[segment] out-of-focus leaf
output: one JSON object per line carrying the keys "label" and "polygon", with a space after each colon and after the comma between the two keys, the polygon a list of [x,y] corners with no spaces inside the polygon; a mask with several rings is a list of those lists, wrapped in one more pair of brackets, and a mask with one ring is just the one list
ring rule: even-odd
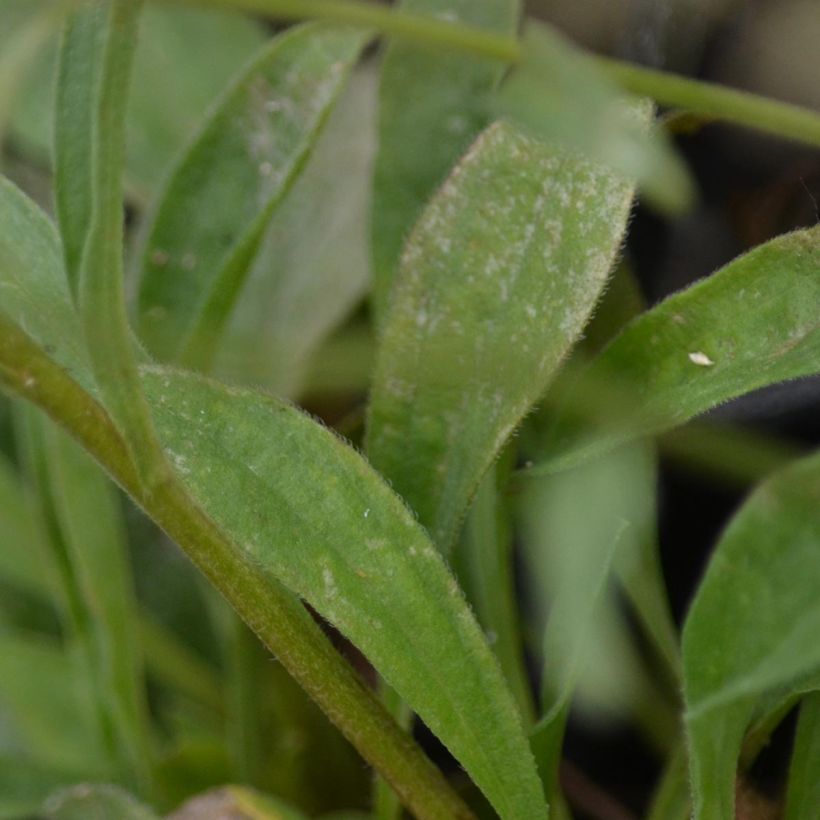
{"label": "out-of-focus leaf", "polygon": [[818,820],[820,816],[820,710],[820,693],[813,693],[806,696],[801,704],[798,725],[790,767],[785,820]]}
{"label": "out-of-focus leaf", "polygon": [[[647,493],[646,478],[654,476],[643,447],[621,449],[602,459],[576,469],[542,479],[529,485],[521,502],[525,548],[532,598],[543,610],[537,622],[545,623],[543,650],[542,705],[543,718],[533,733],[533,746],[550,794],[557,788],[557,773],[564,727],[569,708],[579,682],[590,679],[586,666],[594,658],[596,667],[591,680],[608,684],[606,699],[596,698],[601,706],[613,707],[612,700],[620,701],[621,710],[635,696],[634,682],[621,672],[633,657],[609,658],[599,650],[613,643],[609,619],[600,620],[603,612],[613,613],[608,583],[616,553],[639,550],[652,511],[652,492]],[[605,673],[607,659],[615,665]]]}
{"label": "out-of-focus leaf", "polygon": [[[671,297],[633,321],[576,380],[565,399],[565,421],[549,445],[550,455],[535,471],[559,470],[636,436],[665,431],[729,399],[769,384],[820,372],[820,227],[781,236],[745,254],[708,278]],[[595,423],[590,433],[590,416]]]}
{"label": "out-of-focus leaf", "polygon": [[528,127],[539,137],[562,148],[578,152],[628,178],[635,179],[643,190],[659,205],[670,210],[681,210],[692,198],[692,185],[683,164],[659,130],[647,130],[643,118],[635,116],[636,104],[595,65],[544,23],[530,22],[524,31],[525,55],[521,65],[515,68],[494,99],[493,106],[497,113],[507,116]]}
{"label": "out-of-focus leaf", "polygon": [[83,688],[80,677],[59,644],[41,637],[3,632],[0,636],[0,713],[18,740],[20,757],[73,773],[75,777],[110,777],[110,770],[92,728],[91,708],[88,691]]}
{"label": "out-of-focus leaf", "polygon": [[316,348],[362,296],[370,275],[367,232],[370,192],[370,168],[373,150],[375,99],[374,76],[362,70],[352,76],[349,88],[342,94],[302,173],[272,218],[235,311],[235,315],[219,356],[217,370],[236,380],[269,387],[278,395],[296,397],[305,383],[307,365]]}
{"label": "out-of-focus leaf", "polygon": [[124,524],[114,488],[96,464],[71,439],[32,407],[20,407],[20,434],[39,504],[39,516],[48,528],[49,557],[67,631],[73,636],[81,677],[93,695],[99,738],[122,781],[144,786],[148,782],[150,757],[148,750],[147,721],[142,663],[137,650],[136,605],[128,561]]}
{"label": "out-of-focus leaf", "polygon": [[82,784],[70,788],[54,795],[44,802],[40,814],[44,820],[115,820],[159,820],[158,816],[141,804],[132,796],[119,788],[108,785]]}
{"label": "out-of-focus leaf", "polygon": [[[216,97],[252,53],[262,46],[266,36],[262,27],[236,13],[218,10],[177,7],[162,3],[151,3],[144,11],[134,68],[134,85],[129,103],[126,186],[131,196],[144,203],[157,188],[171,161],[181,148]],[[27,75],[24,87],[16,100],[12,129],[15,142],[23,152],[41,162],[49,162],[52,146],[54,89],[53,82],[57,49],[54,41],[40,56]],[[3,16],[8,6],[34,6],[33,0],[5,0]]]}
{"label": "out-of-focus leaf", "polygon": [[48,795],[61,788],[68,786],[77,776],[18,756],[0,753],[0,820],[18,820],[22,817],[36,816],[36,811]]}
{"label": "out-of-focus leaf", "polygon": [[45,569],[45,556],[39,533],[34,524],[28,502],[22,487],[20,477],[6,457],[0,454],[0,531],[2,535],[2,544],[0,548],[0,580],[38,597],[47,595],[48,585]]}
{"label": "out-of-focus leaf", "polygon": [[820,545],[820,456],[815,455],[790,465],[760,486],[735,515],[720,540],[687,617],[683,635],[686,717],[696,820],[723,820],[734,815],[734,787],[738,756],[745,731],[758,712],[765,711],[773,694],[802,691],[809,678],[820,672],[820,647],[816,639],[820,625],[820,566],[816,558]]}
{"label": "out-of-focus leaf", "polygon": [[5,178],[0,177],[0,310],[39,342],[49,355],[87,389],[93,390],[94,381],[90,372],[81,325],[73,308],[63,269],[59,239],[53,225],[38,207]]}
{"label": "out-of-focus leaf", "polygon": [[504,818],[544,818],[546,810],[535,769],[516,711],[499,669],[453,577],[417,522],[387,486],[350,447],[294,408],[255,392],[229,389],[196,376],[158,368],[143,370],[144,384],[154,410],[157,428],[169,455],[203,509],[256,566],[262,566],[310,604],[357,645],[464,766]]}
{"label": "out-of-focus leaf", "polygon": [[240,76],[207,119],[198,136],[180,160],[163,191],[144,243],[139,300],[140,327],[148,347],[161,358],[188,357],[198,361],[209,361],[219,335],[240,292],[271,216],[300,172],[366,38],[361,33],[317,24],[292,29],[277,37]]}
{"label": "out-of-focus leaf", "polygon": [[632,185],[572,155],[557,152],[499,122],[483,133],[433,200],[408,241],[383,331],[368,419],[367,450],[372,461],[417,513],[441,550],[448,552],[470,499],[488,466],[528,409],[538,399],[585,324],[606,281],[623,234],[632,197]]}
{"label": "out-of-focus leaf", "polygon": [[[395,41],[389,44],[382,63],[379,104],[379,146],[375,170],[372,233],[374,272],[374,307],[379,324],[385,316],[404,241],[427,201],[474,138],[488,124],[485,96],[500,80],[505,67],[497,62],[460,54],[434,52],[414,44]],[[520,0],[403,0],[398,4],[402,10],[462,23],[500,34],[513,34],[518,23]]]}
{"label": "out-of-focus leaf", "polygon": [[282,801],[246,787],[236,786],[226,786],[196,797],[188,801],[169,816],[167,820],[221,820],[228,817],[232,820],[305,820],[305,815]]}

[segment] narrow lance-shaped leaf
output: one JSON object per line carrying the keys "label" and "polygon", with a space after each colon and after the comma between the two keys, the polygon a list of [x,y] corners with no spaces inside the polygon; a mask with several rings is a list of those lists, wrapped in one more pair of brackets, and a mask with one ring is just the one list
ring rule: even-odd
{"label": "narrow lance-shaped leaf", "polygon": [[[473,139],[489,123],[485,103],[487,94],[500,80],[505,67],[497,62],[466,55],[432,51],[414,44],[396,41],[388,45],[382,64],[379,103],[379,148],[375,170],[372,233],[374,272],[374,306],[379,324],[384,319],[405,238],[428,200]],[[432,16],[477,27],[498,34],[514,34],[519,16],[520,0],[403,0],[398,4],[403,11]]]}
{"label": "narrow lance-shaped leaf", "polygon": [[45,820],[114,820],[159,820],[158,816],[136,800],[133,796],[118,788],[107,785],[79,785],[58,793],[45,801],[39,814]]}
{"label": "narrow lance-shaped leaf", "polygon": [[758,488],[732,520],[720,540],[687,617],[683,635],[683,653],[687,728],[696,820],[723,820],[734,815],[734,791],[737,762],[744,733],[756,713],[766,708],[772,696],[803,691],[810,676],[815,680],[820,669],[820,646],[816,639],[820,625],[820,564],[817,559],[820,542],[820,456],[815,455],[790,465]]}
{"label": "narrow lance-shaped leaf", "polygon": [[806,696],[801,704],[797,730],[789,772],[789,779],[786,806],[785,820],[817,820],[820,816],[820,778],[817,773],[820,762],[820,693],[815,692]]}
{"label": "narrow lance-shaped leaf", "polygon": [[[87,128],[83,135],[75,128],[71,138],[89,140],[90,151],[75,168],[69,165],[57,183],[82,192],[82,201],[88,205],[88,224],[80,227],[84,230],[77,291],[80,313],[93,371],[108,410],[124,436],[144,481],[153,486],[163,476],[166,466],[156,444],[148,410],[137,375],[135,346],[126,315],[123,279],[123,243],[124,225],[122,179],[124,162],[125,118],[141,0],[95,1],[90,7],[82,7],[71,15],[67,25],[60,74],[60,84],[82,88],[80,95],[86,104],[78,106],[76,114]],[[76,115],[69,107],[65,116]]]}
{"label": "narrow lance-shaped leaf", "polygon": [[67,633],[72,637],[79,669],[94,697],[101,746],[105,746],[122,782],[145,788],[151,776],[142,664],[137,652],[136,606],[125,541],[124,524],[113,487],[97,466],[69,437],[33,408],[20,406],[18,438],[25,453],[38,500],[40,520],[47,522],[51,575],[55,580]]}
{"label": "narrow lance-shaped leaf", "polygon": [[243,550],[246,560],[269,571],[321,613],[366,654],[385,678],[450,749],[505,819],[545,818],[546,810],[535,769],[512,698],[482,633],[445,564],[409,511],[358,455],[329,432],[289,406],[254,392],[229,389],[195,376],[154,368],[144,370],[144,384],[154,409],[157,426],[168,453],[203,509]]}
{"label": "narrow lance-shaped leaf", "polygon": [[208,364],[219,335],[240,292],[259,247],[266,225],[301,169],[366,39],[362,33],[318,24],[291,29],[275,39],[241,75],[214,110],[172,174],[162,194],[144,244],[139,299],[140,328],[150,350],[163,359],[181,357]]}
{"label": "narrow lance-shaped leaf", "polygon": [[787,234],[750,251],[706,279],[673,296],[634,320],[576,380],[564,398],[565,415],[549,446],[550,455],[533,472],[561,469],[637,436],[665,431],[723,402],[766,385],[820,372],[820,227]]}
{"label": "narrow lance-shaped leaf", "polygon": [[493,107],[498,114],[508,116],[551,144],[576,151],[626,177],[637,181],[641,188],[659,205],[670,210],[680,210],[692,197],[692,185],[682,161],[660,131],[646,128],[631,115],[627,96],[601,69],[548,26],[539,22],[529,22],[524,33],[524,56],[520,65],[515,67],[493,100]]}
{"label": "narrow lance-shaped leaf", "polygon": [[378,357],[368,421],[367,450],[372,461],[414,509],[441,549],[448,552],[470,499],[486,469],[527,410],[537,400],[585,324],[608,275],[623,234],[632,197],[632,185],[573,155],[557,152],[499,122],[483,133],[433,200],[407,242]]}
{"label": "narrow lance-shaped leaf", "polygon": [[352,74],[349,85],[342,94],[297,181],[270,221],[216,361],[216,373],[272,389],[279,396],[296,397],[304,387],[310,359],[316,348],[362,297],[370,277],[367,224],[370,200],[370,180],[375,128],[375,76],[367,69]]}

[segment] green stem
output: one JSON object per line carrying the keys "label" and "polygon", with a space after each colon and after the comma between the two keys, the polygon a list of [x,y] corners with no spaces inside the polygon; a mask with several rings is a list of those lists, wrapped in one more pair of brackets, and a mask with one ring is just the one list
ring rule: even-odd
{"label": "green stem", "polygon": [[351,0],[173,0],[186,5],[220,7],[278,19],[295,21],[309,19],[329,20],[338,23],[366,28],[380,34],[435,48],[462,52],[507,63],[517,63],[523,58],[523,49],[517,39],[496,34],[472,27],[406,12],[399,9]]}
{"label": "green stem", "polygon": [[712,83],[701,81],[608,58],[599,57],[595,60],[618,84],[633,94],[650,97],[663,105],[683,109],[703,117],[729,122],[820,147],[820,113],[804,108]]}
{"label": "green stem", "polygon": [[134,500],[186,553],[295,678],[362,754],[391,784],[409,810],[423,820],[467,819],[473,815],[411,738],[399,728],[373,694],[337,652],[299,601],[267,574],[241,559],[241,551],[218,529],[173,477],[166,481],[161,492],[152,492],[143,485],[127,446],[104,409],[49,358],[22,330],[0,314],[0,385],[41,408],[77,440]]}

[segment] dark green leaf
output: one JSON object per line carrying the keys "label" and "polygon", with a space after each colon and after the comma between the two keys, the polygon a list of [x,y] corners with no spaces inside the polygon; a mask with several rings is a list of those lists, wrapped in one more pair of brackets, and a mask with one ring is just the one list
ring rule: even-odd
{"label": "dark green leaf", "polygon": [[[376,161],[373,216],[374,300],[378,322],[384,318],[404,241],[427,201],[474,138],[488,123],[484,97],[500,80],[505,67],[497,62],[466,55],[431,51],[418,45],[395,41],[389,44],[382,64],[379,106],[379,149]],[[466,24],[500,34],[514,34],[519,16],[520,0],[403,0],[398,5],[404,11],[428,15]]]}
{"label": "dark green leaf", "polygon": [[[566,396],[565,423],[550,445],[551,456],[534,471],[561,469],[636,436],[667,430],[729,399],[773,383],[820,372],[820,227],[785,235],[747,253],[703,281],[671,297],[632,322],[578,378]],[[597,423],[590,434],[589,415]],[[586,417],[580,426],[577,418]]]}
{"label": "dark green leaf", "polygon": [[183,355],[207,362],[245,280],[271,216],[302,167],[365,39],[363,34],[316,24],[286,31],[264,50],[227,92],[177,166],[163,192],[144,244],[139,302],[141,331],[151,351],[166,359]]}
{"label": "dark green leaf", "polygon": [[820,816],[820,777],[817,770],[820,765],[820,693],[813,693],[806,696],[802,702],[790,768],[785,820],[818,820]]}
{"label": "dark green leaf", "polygon": [[84,784],[72,787],[49,798],[43,805],[41,812],[43,820],[115,820],[159,820],[158,816],[135,800],[136,799],[123,790],[107,785]]}
{"label": "dark green leaf", "polygon": [[756,713],[765,711],[773,695],[802,691],[808,677],[820,671],[820,647],[816,639],[820,625],[820,565],[816,559],[820,545],[820,457],[815,455],[792,464],[761,485],[732,520],[720,540],[687,617],[683,637],[686,719],[689,741],[696,820],[722,820],[733,815],[735,771],[744,733]]}
{"label": "dark green leaf", "polygon": [[168,453],[203,509],[241,548],[249,561],[271,572],[348,636],[450,749],[505,818],[543,818],[546,812],[534,767],[514,705],[496,663],[453,578],[427,537],[401,502],[355,452],[294,408],[254,392],[229,389],[189,374],[154,368],[144,371],[144,384],[154,409],[157,426]]}
{"label": "dark green leaf", "polygon": [[414,509],[441,549],[448,552],[473,492],[502,445],[540,395],[583,328],[606,281],[623,234],[632,197],[631,185],[574,156],[557,152],[503,124],[495,124],[481,136],[428,207],[407,243],[378,357],[368,423],[367,450],[372,461]]}

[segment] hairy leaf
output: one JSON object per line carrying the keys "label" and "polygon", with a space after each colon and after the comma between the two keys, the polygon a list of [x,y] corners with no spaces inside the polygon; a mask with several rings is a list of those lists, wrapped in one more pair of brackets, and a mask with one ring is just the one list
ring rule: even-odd
{"label": "hairy leaf", "polygon": [[217,372],[253,384],[268,387],[281,396],[296,397],[304,386],[310,359],[316,348],[362,296],[369,279],[370,269],[366,231],[370,196],[370,169],[374,147],[375,91],[373,73],[362,70],[352,75],[350,84],[340,98],[301,175],[270,221],[217,361]]}
{"label": "hairy leaf", "polygon": [[74,311],[63,270],[59,239],[52,224],[37,206],[5,178],[0,177],[0,311],[38,341],[51,357],[87,389],[93,390],[94,381],[89,369],[81,325]]}
{"label": "hairy leaf", "polygon": [[557,152],[503,124],[494,124],[479,138],[426,210],[407,243],[379,353],[368,420],[367,449],[372,461],[418,514],[440,548],[448,552],[472,494],[497,452],[544,389],[586,322],[603,287],[623,234],[632,197],[631,185],[573,155]]}
{"label": "hairy leaf", "polygon": [[534,767],[514,705],[500,671],[456,583],[427,537],[401,502],[355,452],[294,408],[258,393],[229,389],[196,376],[152,367],[143,371],[144,383],[154,409],[157,427],[167,452],[204,510],[239,546],[248,561],[269,571],[349,637],[449,748],[505,818],[544,818],[546,810]]}
{"label": "hairy leaf", "polygon": [[[729,399],[773,383],[820,372],[820,227],[784,235],[752,250],[704,280],[671,297],[633,321],[575,381],[565,399],[564,419],[550,445],[551,455],[535,471],[561,469],[636,436],[665,431]],[[595,423],[589,431],[590,415]]]}
{"label": "hairy leaf", "polygon": [[[485,96],[500,80],[505,67],[497,62],[461,54],[435,53],[418,45],[396,41],[387,47],[382,65],[379,104],[379,147],[375,171],[372,228],[374,271],[374,305],[379,323],[384,318],[405,239],[426,203],[472,140],[488,124]],[[514,34],[519,15],[520,0],[403,0],[398,4],[402,10],[459,22],[500,34]]]}
{"label": "hairy leaf", "polygon": [[301,169],[365,39],[361,33],[319,25],[309,25],[287,31],[274,40],[239,77],[208,118],[197,137],[178,163],[162,194],[144,244],[139,299],[140,327],[149,349],[164,359],[185,356],[208,362],[222,327],[240,292],[271,216]]}
{"label": "hairy leaf", "polygon": [[17,754],[0,753],[0,820],[18,820],[22,817],[35,817],[37,810],[48,795],[71,784],[77,777],[71,773],[30,760]]}
{"label": "hairy leaf", "polygon": [[42,806],[41,813],[43,820],[114,820],[159,820],[158,816],[142,805],[128,793],[114,786],[104,785],[83,784],[72,787],[49,798]]}
{"label": "hairy leaf", "polygon": [[683,635],[683,650],[687,728],[696,820],[720,820],[733,815],[735,770],[743,736],[755,713],[765,710],[771,695],[802,691],[808,677],[820,672],[820,647],[816,639],[820,625],[820,600],[817,595],[820,573],[817,556],[820,545],[820,456],[815,455],[792,464],[758,488],[731,521],[720,540],[687,617]]}
{"label": "hairy leaf", "polygon": [[789,773],[785,820],[817,820],[820,816],[820,777],[818,777],[818,765],[820,761],[820,693],[815,692],[806,696],[801,705],[797,731]]}

